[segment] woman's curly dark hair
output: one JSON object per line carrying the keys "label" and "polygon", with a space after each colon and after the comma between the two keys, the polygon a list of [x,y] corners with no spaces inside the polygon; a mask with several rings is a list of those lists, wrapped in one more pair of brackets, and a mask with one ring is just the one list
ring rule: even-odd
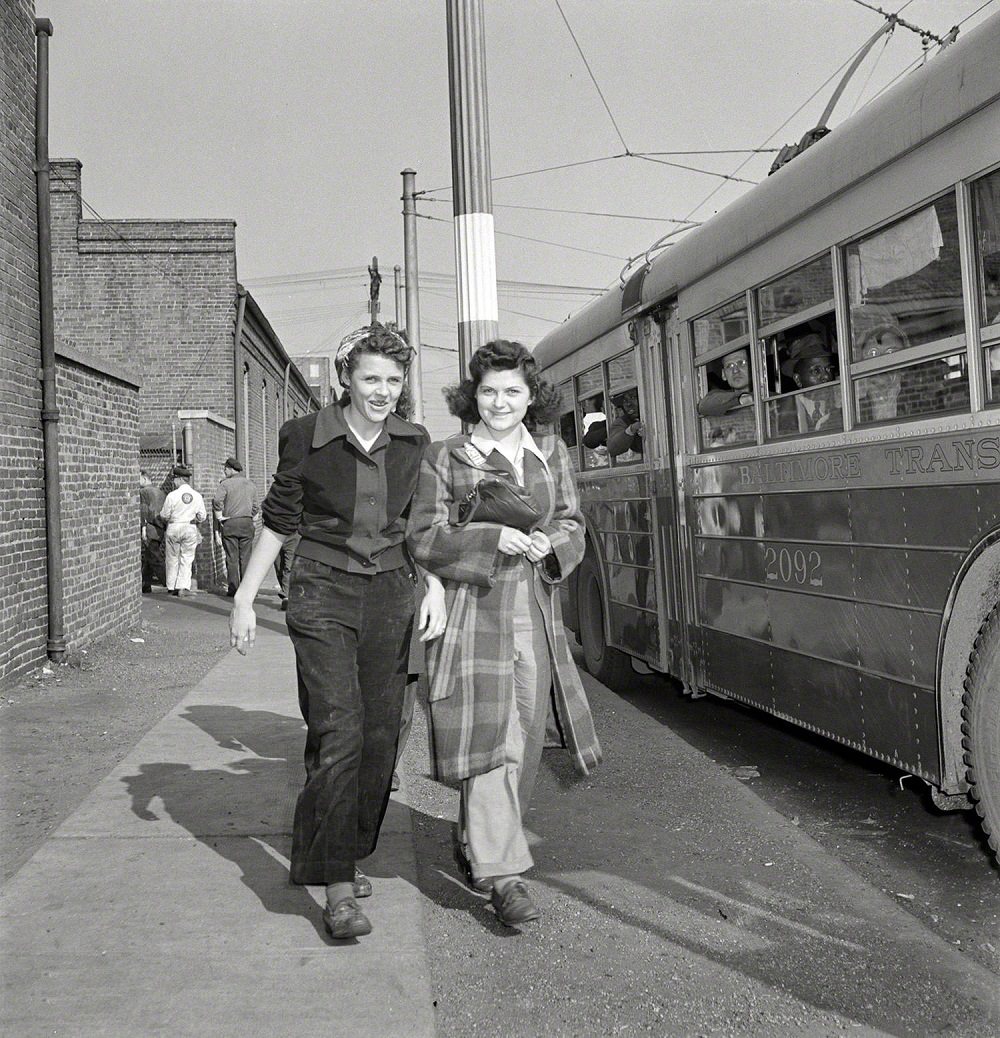
{"label": "woman's curly dark hair", "polygon": [[[386,357],[400,364],[405,375],[409,369],[414,352],[407,342],[404,334],[398,333],[380,324],[374,324],[347,337],[357,339],[356,343],[341,361],[335,361],[335,367],[342,390],[339,400],[340,406],[347,407],[350,402],[350,393],[345,383],[356,368],[361,355],[366,354]],[[400,418],[409,419],[413,412],[412,398],[408,384],[404,381],[403,388],[394,410]]]}
{"label": "woman's curly dark hair", "polygon": [[537,363],[525,346],[515,341],[499,339],[490,342],[476,350],[470,362],[470,377],[458,384],[445,388],[444,393],[449,412],[467,424],[477,424],[481,419],[476,400],[476,393],[483,376],[490,371],[520,371],[532,397],[524,419],[524,426],[532,432],[541,426],[551,425],[560,414],[561,398],[558,388],[538,374]]}

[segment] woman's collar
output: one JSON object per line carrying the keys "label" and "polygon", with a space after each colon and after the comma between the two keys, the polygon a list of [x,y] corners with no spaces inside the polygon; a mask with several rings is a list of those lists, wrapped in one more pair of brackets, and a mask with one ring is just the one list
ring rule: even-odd
{"label": "woman's collar", "polygon": [[[498,442],[486,432],[484,423],[480,422],[472,430],[469,438],[471,443],[482,453],[488,457],[493,449],[499,449]],[[545,462],[545,458],[532,436],[522,422],[518,427],[521,434],[517,446],[536,455],[541,460]]]}

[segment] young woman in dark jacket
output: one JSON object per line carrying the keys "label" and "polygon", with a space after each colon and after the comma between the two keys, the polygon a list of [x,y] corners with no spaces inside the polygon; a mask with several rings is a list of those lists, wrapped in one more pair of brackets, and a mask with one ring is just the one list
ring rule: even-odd
{"label": "young woman in dark jacket", "polygon": [[[324,921],[330,936],[341,940],[371,933],[371,925],[355,899],[371,893],[371,882],[357,870],[356,861],[373,853],[389,798],[406,679],[416,577],[403,538],[427,433],[396,414],[413,351],[397,334],[376,324],[345,338],[334,359],[338,377],[347,393],[342,400],[284,425],[280,432],[278,469],[262,509],[264,525],[233,603],[231,642],[242,654],[254,643],[254,598],[287,537],[300,535],[288,592],[287,625],[296,656],[300,706],[307,725],[305,754],[306,782],[295,807],[290,877],[294,883],[326,885]],[[445,625],[443,585],[428,575],[419,620],[423,641],[439,636]]]}

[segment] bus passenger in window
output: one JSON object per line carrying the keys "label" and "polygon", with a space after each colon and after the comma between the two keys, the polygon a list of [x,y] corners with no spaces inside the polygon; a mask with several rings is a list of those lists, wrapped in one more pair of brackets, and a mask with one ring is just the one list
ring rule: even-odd
{"label": "bus passenger in window", "polygon": [[613,459],[632,451],[641,456],[643,450],[642,441],[644,426],[640,418],[640,413],[637,388],[626,389],[618,398],[612,398],[612,403],[615,408],[615,416],[607,436],[607,445],[608,453]]}
{"label": "bus passenger in window", "polygon": [[[879,373],[859,380],[857,384],[859,416],[861,424],[897,418],[898,401],[901,385],[900,370]],[[867,360],[893,354],[907,348],[908,342],[905,335],[896,324],[882,324],[871,328],[865,335],[861,345],[861,358]]]}
{"label": "bus passenger in window", "polygon": [[696,412],[706,420],[703,424],[703,438],[706,446],[718,446],[753,442],[756,437],[755,420],[751,406],[754,398],[750,385],[750,368],[748,350],[739,349],[726,354],[722,359],[722,378],[730,388],[725,390],[714,385],[698,403]]}
{"label": "bus passenger in window", "polygon": [[810,333],[792,342],[788,349],[788,356],[781,366],[782,373],[791,377],[796,389],[806,389],[830,384],[828,388],[795,396],[795,423],[799,432],[831,431],[839,430],[843,427],[840,394],[835,382],[837,376],[836,361],[819,334]]}
{"label": "bus passenger in window", "polygon": [[739,349],[723,356],[722,377],[730,388],[727,390],[716,387],[711,388],[697,404],[697,413],[703,417],[714,417],[721,416],[753,403],[753,394],[750,390],[750,371],[748,351],[744,349]]}
{"label": "bus passenger in window", "polygon": [[608,433],[606,415],[604,411],[603,394],[598,394],[583,403],[583,444],[585,448],[585,463],[587,468],[605,467],[609,465],[607,445]]}

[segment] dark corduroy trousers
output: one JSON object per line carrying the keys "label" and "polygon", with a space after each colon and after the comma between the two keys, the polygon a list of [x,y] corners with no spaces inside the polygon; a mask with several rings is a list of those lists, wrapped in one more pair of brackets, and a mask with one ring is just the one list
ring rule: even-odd
{"label": "dark corduroy trousers", "polygon": [[373,853],[388,802],[406,680],[408,649],[414,611],[413,580],[407,567],[369,576],[340,570],[300,555],[294,561],[289,591],[287,623],[296,654],[300,707],[307,726],[305,754],[306,782],[296,804],[291,855],[291,880],[301,885],[353,881],[356,861]]}
{"label": "dark corduroy trousers", "polygon": [[247,567],[254,543],[255,529],[253,519],[249,517],[237,517],[225,520],[221,525],[221,538],[226,561],[228,592],[232,596],[238,588]]}

